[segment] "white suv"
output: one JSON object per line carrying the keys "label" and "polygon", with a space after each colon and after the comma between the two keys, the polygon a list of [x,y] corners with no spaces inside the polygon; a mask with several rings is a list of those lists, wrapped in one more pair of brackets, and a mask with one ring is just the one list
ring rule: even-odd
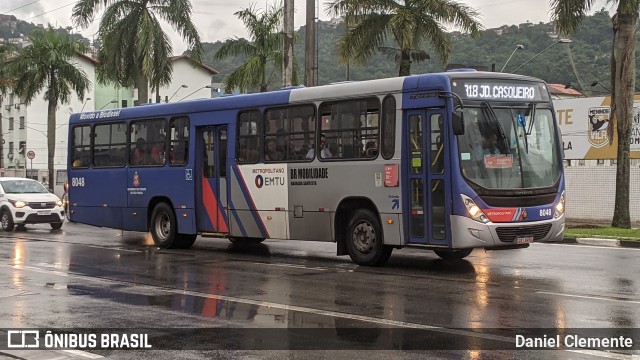
{"label": "white suv", "polygon": [[62,202],[56,195],[51,193],[41,184],[37,181],[27,178],[5,177],[0,177],[0,224],[3,230],[8,231],[13,230],[14,226],[22,226],[29,224],[49,223],[52,228],[56,230],[61,228],[65,218],[64,210]]}

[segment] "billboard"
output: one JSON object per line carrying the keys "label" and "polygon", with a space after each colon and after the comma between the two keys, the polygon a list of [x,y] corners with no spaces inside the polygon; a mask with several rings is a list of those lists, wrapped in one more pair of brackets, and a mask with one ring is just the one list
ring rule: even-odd
{"label": "billboard", "polygon": [[[554,100],[554,106],[563,142],[564,158],[572,160],[617,159],[617,132],[614,128],[613,144],[607,139],[607,130],[610,125],[610,111],[611,97],[592,97]],[[634,101],[634,107],[630,140],[630,159],[640,159],[640,95],[636,95]]]}

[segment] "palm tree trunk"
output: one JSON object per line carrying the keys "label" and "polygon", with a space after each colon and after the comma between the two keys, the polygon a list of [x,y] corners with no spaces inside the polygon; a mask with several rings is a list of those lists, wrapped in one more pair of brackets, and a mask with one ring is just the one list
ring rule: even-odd
{"label": "palm tree trunk", "polygon": [[[609,127],[616,125],[618,142],[617,155],[616,188],[614,211],[612,222],[612,227],[631,228],[629,204],[630,188],[630,138],[633,113],[633,106],[635,82],[635,50],[636,39],[635,30],[639,14],[621,14],[619,8],[617,13],[613,18],[614,39],[611,64],[612,86],[611,118],[613,122]],[[611,141],[613,129],[608,132]]]}
{"label": "palm tree trunk", "polygon": [[267,67],[266,58],[262,63],[262,70],[260,86],[260,92],[267,92],[268,88],[267,77]]}
{"label": "palm tree trunk", "polygon": [[399,76],[409,76],[411,72],[411,50],[408,50],[404,49],[402,50],[401,51],[401,56],[399,70]]}
{"label": "palm tree trunk", "polygon": [[56,122],[56,115],[57,103],[56,94],[50,94],[48,100],[47,127],[47,137],[48,159],[48,178],[49,190],[53,191],[54,186],[55,182],[54,171],[55,146],[56,142],[55,138]]}
{"label": "palm tree trunk", "polygon": [[137,76],[136,75],[135,84],[135,85],[138,90],[138,103],[139,105],[148,103],[149,92],[148,85],[148,79],[145,77],[141,75]]}

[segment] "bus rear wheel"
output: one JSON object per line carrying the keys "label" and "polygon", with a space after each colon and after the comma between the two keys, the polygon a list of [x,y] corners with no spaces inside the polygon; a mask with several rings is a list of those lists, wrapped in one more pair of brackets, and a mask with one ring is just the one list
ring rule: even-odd
{"label": "bus rear wheel", "polygon": [[359,265],[370,266],[382,266],[387,262],[392,252],[393,248],[389,246],[385,246],[383,242],[383,236],[380,223],[377,217],[374,213],[366,209],[358,209],[352,215],[347,226],[346,241],[346,247],[349,255],[353,262]]}
{"label": "bus rear wheel", "polygon": [[189,249],[193,245],[196,240],[197,236],[197,234],[178,234],[174,245],[173,248],[185,249]]}
{"label": "bus rear wheel", "polygon": [[266,239],[262,238],[258,238],[240,237],[231,237],[227,239],[233,244],[239,244],[237,245],[244,244],[257,244],[261,243]]}
{"label": "bus rear wheel", "polygon": [[157,246],[161,248],[173,248],[177,247],[177,224],[176,218],[172,208],[166,203],[163,202],[156,205],[153,210],[151,217],[150,231],[155,244]]}
{"label": "bus rear wheel", "polygon": [[447,250],[434,250],[435,253],[441,258],[445,260],[460,260],[466,257],[471,253],[473,249],[468,248],[470,249]]}

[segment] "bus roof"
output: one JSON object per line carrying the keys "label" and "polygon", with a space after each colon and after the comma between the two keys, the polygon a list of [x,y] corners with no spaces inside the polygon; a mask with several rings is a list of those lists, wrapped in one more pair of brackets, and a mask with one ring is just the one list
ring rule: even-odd
{"label": "bus roof", "polygon": [[99,119],[129,119],[167,116],[210,111],[216,111],[240,108],[254,108],[292,104],[298,102],[307,102],[321,99],[325,100],[340,99],[356,94],[364,96],[422,89],[434,89],[449,90],[451,80],[456,78],[477,79],[483,78],[488,79],[498,77],[507,80],[530,81],[542,81],[538,79],[522,75],[490,72],[470,71],[458,72],[452,71],[441,73],[435,73],[353,82],[346,82],[313,87],[289,87],[285,89],[262,93],[244,94],[207,99],[200,99],[164,104],[154,104],[118,109],[100,110],[83,113],[75,113],[70,116],[69,123],[81,123],[92,122]]}

